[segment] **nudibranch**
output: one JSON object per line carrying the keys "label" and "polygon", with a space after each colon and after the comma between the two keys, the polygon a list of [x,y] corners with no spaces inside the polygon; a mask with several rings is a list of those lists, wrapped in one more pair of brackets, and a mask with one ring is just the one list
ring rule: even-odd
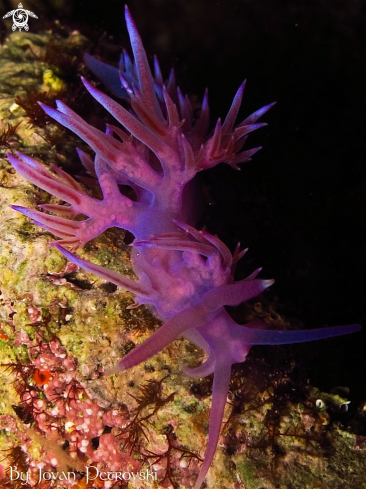
{"label": "nudibranch", "polygon": [[[309,341],[357,332],[361,327],[357,324],[319,329],[290,331],[267,330],[265,322],[253,321],[243,325],[237,324],[226,311],[225,306],[235,306],[256,296],[273,284],[272,280],[258,278],[260,268],[243,280],[234,281],[235,264],[246,253],[237,247],[233,254],[219,238],[196,228],[189,187],[197,172],[225,163],[237,169],[239,164],[248,161],[260,148],[242,150],[249,133],[266,125],[258,121],[274,104],[265,105],[236,125],[245,84],[240,85],[225,120],[218,119],[213,131],[209,132],[209,110],[207,90],[204,95],[199,115],[195,113],[188,97],[177,87],[173,69],[165,82],[155,56],[152,72],[140,37],[127,6],[125,16],[133,53],[133,61],[125,50],[121,56],[119,69],[107,65],[88,55],[84,57],[87,66],[102,80],[114,97],[121,98],[129,105],[127,109],[83,79],[86,89],[121,125],[107,124],[105,133],[90,125],[63,103],[57,100],[57,110],[39,103],[50,117],[75,133],[88,144],[95,154],[94,160],[83,151],[77,150],[81,161],[89,175],[99,184],[103,196],[102,200],[87,195],[80,184],[59,168],[52,167],[54,174],[28,155],[8,155],[13,167],[25,178],[68,204],[41,204],[41,210],[32,210],[17,206],[13,207],[59,238],[55,245],[70,261],[136,295],[134,307],[145,303],[164,324],[144,342],[127,354],[108,374],[116,374],[147,360],[182,335],[206,352],[208,358],[197,368],[183,367],[185,373],[193,379],[214,374],[208,441],[203,463],[194,488],[200,488],[213,460],[219,438],[228,391],[232,364],[244,361],[252,345],[275,345]],[[133,233],[131,259],[136,281],[84,260],[71,252],[114,225]],[[127,197],[121,192],[118,185],[128,185],[132,190]],[[81,215],[88,218],[76,221],[71,218]]]}

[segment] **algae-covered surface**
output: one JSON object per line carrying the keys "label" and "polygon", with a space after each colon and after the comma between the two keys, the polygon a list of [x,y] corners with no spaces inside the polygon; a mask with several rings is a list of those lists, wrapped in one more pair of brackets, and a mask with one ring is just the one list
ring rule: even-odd
{"label": "algae-covered surface", "polygon": [[[103,371],[114,366],[121,357],[149,336],[160,324],[146,308],[126,309],[133,301],[132,295],[72,265],[51,245],[52,236],[12,209],[11,204],[34,208],[40,204],[61,202],[27,182],[11,168],[5,152],[21,151],[43,162],[46,166],[55,163],[74,176],[80,171],[73,147],[84,144],[41,114],[34,102],[38,98],[50,104],[59,96],[74,108],[80,104],[78,75],[84,72],[82,53],[89,44],[78,32],[49,32],[41,34],[15,33],[8,37],[0,52],[0,323],[0,393],[0,487],[84,488],[133,487],[193,487],[205,449],[210,405],[211,379],[191,380],[181,373],[180,364],[197,365],[204,355],[187,341],[178,340],[149,361],[117,376],[103,378]],[[234,367],[224,426],[214,462],[207,477],[207,488],[288,489],[365,488],[366,440],[352,432],[346,421],[347,393],[339,390],[326,394],[310,386],[294,361],[274,371],[266,360],[250,356],[247,363]],[[80,256],[133,278],[123,231],[111,229],[79,250]],[[264,318],[273,327],[288,327],[288,321],[274,312],[274,306],[263,301],[247,307],[246,314]],[[104,481],[99,477],[88,480],[86,468],[92,465],[104,471],[126,474],[118,480]],[[10,470],[11,465],[30,475],[22,486]],[[81,107],[90,120],[94,109]],[[75,479],[59,476],[63,473],[74,473]],[[56,475],[39,479],[39,472]],[[365,418],[362,408],[358,415],[359,423]],[[64,53],[55,61],[54,52]]]}

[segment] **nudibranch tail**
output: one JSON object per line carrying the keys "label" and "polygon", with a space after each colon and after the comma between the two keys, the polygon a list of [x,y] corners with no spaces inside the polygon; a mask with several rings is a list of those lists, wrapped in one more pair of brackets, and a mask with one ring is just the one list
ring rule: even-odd
{"label": "nudibranch tail", "polygon": [[215,454],[219,439],[226,402],[230,382],[231,368],[231,364],[228,364],[225,360],[218,357],[215,363],[214,377],[213,384],[211,409],[209,423],[209,432],[207,444],[203,462],[197,479],[194,486],[194,489],[200,489],[203,482],[212,463]]}

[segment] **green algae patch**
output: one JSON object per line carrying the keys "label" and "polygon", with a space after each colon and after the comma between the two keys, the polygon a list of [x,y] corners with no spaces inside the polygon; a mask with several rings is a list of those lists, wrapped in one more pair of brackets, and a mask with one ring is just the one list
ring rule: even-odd
{"label": "green algae patch", "polygon": [[253,469],[247,459],[246,459],[242,461],[244,462],[239,462],[237,465],[237,469],[242,481],[248,488],[248,489],[252,489],[253,485],[253,479],[254,473]]}
{"label": "green algae patch", "polygon": [[58,273],[62,272],[65,268],[66,260],[64,256],[56,249],[52,247],[44,262],[46,267],[49,274]]}

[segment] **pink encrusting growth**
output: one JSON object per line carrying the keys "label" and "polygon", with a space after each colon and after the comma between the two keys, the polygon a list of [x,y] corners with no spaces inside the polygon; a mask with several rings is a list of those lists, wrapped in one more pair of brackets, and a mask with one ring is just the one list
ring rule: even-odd
{"label": "pink encrusting growth", "polygon": [[[243,326],[234,322],[225,309],[226,305],[235,306],[256,296],[272,285],[273,281],[257,278],[260,268],[241,282],[233,279],[236,262],[246,253],[237,247],[233,255],[219,239],[206,232],[195,230],[190,208],[189,183],[199,171],[225,163],[238,170],[238,164],[249,161],[258,148],[241,151],[249,133],[265,125],[256,121],[274,104],[266,105],[235,126],[244,90],[244,83],[239,87],[224,123],[219,118],[212,133],[208,133],[209,113],[207,90],[203,98],[200,115],[196,118],[189,98],[177,88],[173,70],[165,84],[156,57],[153,75],[138,32],[126,6],[126,20],[134,57],[133,62],[125,51],[122,55],[119,70],[86,55],[85,62],[106,84],[115,95],[130,103],[129,111],[85,80],[84,85],[91,95],[107,109],[122,126],[107,125],[105,133],[91,126],[59,100],[56,109],[40,104],[48,115],[80,136],[95,152],[94,161],[79,149],[79,156],[88,173],[101,188],[103,199],[99,200],[86,195],[79,184],[61,170],[54,168],[56,176],[27,155],[8,156],[14,168],[29,181],[65,201],[67,205],[42,205],[41,209],[57,215],[12,206],[61,239],[55,244],[67,258],[89,271],[135,294],[135,305],[147,304],[164,323],[150,338],[126,355],[108,374],[114,374],[135,366],[156,354],[181,334],[206,351],[208,359],[196,369],[184,368],[185,373],[195,378],[214,374],[209,434],[205,458],[195,486],[200,487],[212,462],[218,443],[230,378],[231,364],[244,361],[251,346],[257,344],[282,344],[308,341],[351,333],[360,330],[359,325],[353,325],[301,331],[267,331],[264,323],[257,320]],[[132,264],[138,280],[134,281],[77,257],[65,248],[77,249],[113,225],[132,232],[136,240],[132,244]],[[120,192],[118,184],[130,185],[136,198],[131,199]],[[69,219],[78,215],[88,216],[84,221],[74,221]]]}

